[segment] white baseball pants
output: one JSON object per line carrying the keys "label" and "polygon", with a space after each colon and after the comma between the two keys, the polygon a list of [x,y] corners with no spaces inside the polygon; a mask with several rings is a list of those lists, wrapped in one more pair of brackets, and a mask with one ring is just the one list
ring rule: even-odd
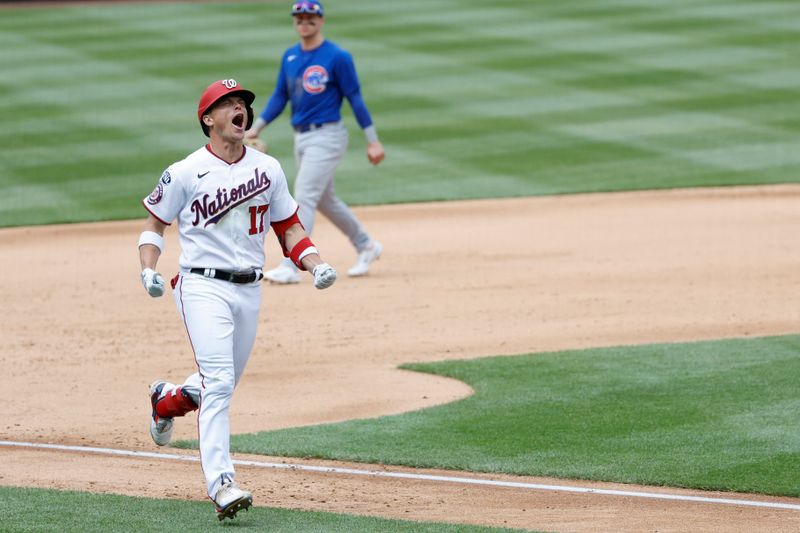
{"label": "white baseball pants", "polygon": [[223,475],[233,479],[235,474],[230,454],[230,430],[229,407],[233,392],[241,377],[249,358],[256,336],[261,299],[261,283],[237,284],[182,272],[174,293],[177,308],[184,322],[195,356],[198,372],[189,376],[183,385],[191,394],[199,390],[200,402],[198,420],[198,434],[202,469],[206,479],[209,497],[213,498],[220,486]]}

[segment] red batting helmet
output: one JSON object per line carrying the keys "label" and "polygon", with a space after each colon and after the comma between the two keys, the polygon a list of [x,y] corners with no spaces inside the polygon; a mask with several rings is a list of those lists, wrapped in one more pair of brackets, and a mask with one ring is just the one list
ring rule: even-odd
{"label": "red batting helmet", "polygon": [[202,117],[209,112],[219,99],[225,96],[232,94],[236,94],[242,98],[245,102],[248,115],[246,129],[250,129],[253,122],[254,114],[251,106],[256,97],[254,93],[241,87],[235,79],[223,79],[214,82],[205,89],[200,99],[198,107],[198,117],[203,132],[208,138],[209,134],[208,127],[202,122]]}

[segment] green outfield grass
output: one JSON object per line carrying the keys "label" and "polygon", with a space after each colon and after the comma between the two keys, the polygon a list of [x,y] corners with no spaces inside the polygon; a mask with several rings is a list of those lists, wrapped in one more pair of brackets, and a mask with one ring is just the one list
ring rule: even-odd
{"label": "green outfield grass", "polygon": [[795,496],[800,496],[800,484],[796,467],[800,462],[800,428],[796,422],[800,404],[797,394],[797,377],[800,373],[800,336],[598,349],[413,365],[403,367],[464,380],[476,390],[474,395],[459,402],[396,416],[233,436],[232,449],[241,452],[332,459],[485,472],[497,472]]}
{"label": "green outfield grass", "polygon": [[[375,169],[366,162],[363,137],[346,105],[345,119],[351,130],[351,152],[339,171],[338,190],[352,204],[366,204],[693,186],[797,182],[800,169],[800,98],[800,4],[793,1],[612,0],[608,1],[440,0],[328,0],[326,35],[354,52],[365,97],[388,152],[386,163]],[[281,52],[295,40],[286,5],[277,2],[161,3],[4,10],[0,19],[0,107],[4,127],[0,133],[0,226],[141,217],[140,199],[149,193],[164,168],[204,143],[195,117],[198,95],[211,80],[232,76],[258,93],[258,112],[272,89]],[[291,177],[294,173],[287,111],[263,134]]]}
{"label": "green outfield grass", "polygon": [[397,533],[492,533],[519,531],[510,529],[404,521],[328,513],[253,507],[246,512],[240,512],[233,521],[227,520],[222,524],[218,522],[210,502],[162,500],[111,495],[100,495],[76,492],[0,487],[0,532],[30,533],[121,533],[125,532],[148,533],[162,533],[166,531],[194,532],[217,531],[233,528],[247,531],[277,533],[372,533],[376,532]]}

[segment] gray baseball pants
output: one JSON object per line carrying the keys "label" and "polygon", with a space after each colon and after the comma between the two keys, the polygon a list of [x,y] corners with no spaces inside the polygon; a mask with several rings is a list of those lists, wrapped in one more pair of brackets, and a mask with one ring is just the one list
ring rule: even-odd
{"label": "gray baseball pants", "polygon": [[[348,143],[348,131],[340,121],[308,132],[295,134],[295,159],[298,166],[298,171],[294,186],[294,197],[299,206],[298,216],[307,234],[312,235],[317,210],[327,217],[336,227],[346,235],[358,252],[362,251],[370,243],[370,238],[352,211],[336,194],[334,179],[334,174],[346,151]],[[288,265],[293,264],[286,258],[284,263]]]}

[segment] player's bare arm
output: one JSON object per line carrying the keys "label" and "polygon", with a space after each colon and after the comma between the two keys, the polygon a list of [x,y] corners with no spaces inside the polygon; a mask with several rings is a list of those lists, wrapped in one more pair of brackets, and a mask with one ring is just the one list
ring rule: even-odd
{"label": "player's bare arm", "polygon": [[[153,243],[147,242],[139,244],[139,250],[141,269],[148,268],[155,269],[159,258],[161,254],[162,248]],[[147,232],[154,233],[162,238],[167,225],[157,219],[153,215],[149,215],[144,224],[143,232]]]}
{"label": "player's bare arm", "polygon": [[336,280],[336,270],[322,260],[317,249],[313,244],[295,215],[287,224],[274,226],[280,242],[296,266],[308,271],[313,275],[315,287],[320,290],[330,287]]}
{"label": "player's bare arm", "polygon": [[260,116],[254,122],[251,128],[245,132],[244,140],[244,144],[249,147],[265,153],[269,153],[269,145],[259,137],[260,133],[267,124]]}
{"label": "player's bare arm", "polygon": [[142,270],[140,277],[143,285],[148,294],[153,297],[159,297],[163,295],[165,288],[165,283],[163,277],[155,270],[160,256],[164,247],[163,235],[166,227],[166,225],[150,214],[146,220],[139,241],[139,249],[140,263]]}
{"label": "player's bare arm", "polygon": [[[300,243],[304,239],[308,237],[301,224],[295,223],[286,230],[285,237],[287,248],[292,249]],[[307,271],[312,272],[315,267],[323,263],[323,262],[318,252],[310,253],[302,258],[301,262],[303,266]]]}
{"label": "player's bare arm", "polygon": [[261,117],[257,117],[254,122],[251,128],[246,131],[245,135],[245,139],[253,139],[258,137],[263,129],[267,126],[267,122],[263,119]]}

